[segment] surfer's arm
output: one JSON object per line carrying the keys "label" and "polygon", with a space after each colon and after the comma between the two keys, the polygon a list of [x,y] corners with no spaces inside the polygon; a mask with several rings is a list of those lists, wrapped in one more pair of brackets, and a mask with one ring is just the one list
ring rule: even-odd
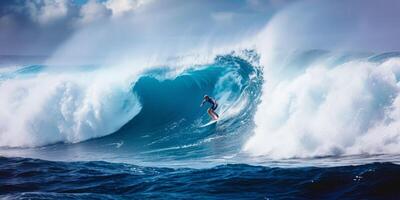
{"label": "surfer's arm", "polygon": [[200,105],[201,108],[204,104],[206,100],[203,100],[201,104]]}

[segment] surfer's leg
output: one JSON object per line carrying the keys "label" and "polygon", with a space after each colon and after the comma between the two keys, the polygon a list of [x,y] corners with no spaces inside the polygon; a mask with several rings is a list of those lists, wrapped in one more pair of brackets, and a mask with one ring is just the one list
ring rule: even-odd
{"label": "surfer's leg", "polygon": [[214,104],[216,105],[212,105],[214,106],[210,108],[213,115],[216,117],[215,120],[219,118],[219,115],[215,112],[216,108],[217,110],[218,104]]}
{"label": "surfer's leg", "polygon": [[214,117],[215,115],[215,120],[219,118],[218,114],[213,110],[211,108],[211,113],[212,113]]}
{"label": "surfer's leg", "polygon": [[214,113],[212,109],[210,107],[208,110],[208,113],[213,120],[217,120],[218,118]]}
{"label": "surfer's leg", "polygon": [[219,116],[213,109],[213,113],[218,119],[219,117]]}

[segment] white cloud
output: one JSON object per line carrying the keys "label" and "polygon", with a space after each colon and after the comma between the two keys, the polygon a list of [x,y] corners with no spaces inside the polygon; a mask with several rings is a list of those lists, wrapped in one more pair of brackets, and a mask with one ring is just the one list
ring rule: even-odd
{"label": "white cloud", "polygon": [[103,2],[96,0],[89,0],[86,4],[82,5],[79,11],[79,14],[77,22],[78,25],[83,25],[97,21],[110,18],[111,17],[119,17],[131,12],[144,5],[154,0],[108,0]]}
{"label": "white cloud", "polygon": [[85,24],[104,19],[110,16],[111,14],[111,10],[110,10],[103,4],[95,0],[89,0],[88,3],[87,3],[81,7],[80,14],[79,24]]}
{"label": "white cloud", "polygon": [[146,4],[152,1],[153,0],[108,0],[105,4],[108,9],[112,10],[112,12],[113,16],[117,17],[129,12],[130,12],[145,4]]}
{"label": "white cloud", "polygon": [[66,16],[68,12],[67,0],[44,0],[42,1],[29,1],[26,3],[29,13],[33,20],[38,22],[43,25],[46,24],[53,22],[62,18]]}

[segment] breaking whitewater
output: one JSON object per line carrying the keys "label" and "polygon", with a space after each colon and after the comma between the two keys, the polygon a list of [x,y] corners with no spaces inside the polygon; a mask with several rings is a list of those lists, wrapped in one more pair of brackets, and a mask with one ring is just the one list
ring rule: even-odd
{"label": "breaking whitewater", "polygon": [[[395,197],[399,195],[392,185],[400,180],[398,161],[399,143],[399,95],[400,61],[398,53],[371,54],[363,53],[341,54],[320,50],[297,52],[273,60],[266,66],[260,62],[260,54],[255,50],[245,50],[226,54],[217,55],[209,62],[180,65],[160,65],[140,68],[134,72],[125,68],[110,68],[92,65],[61,69],[46,65],[32,65],[2,68],[0,88],[2,110],[0,114],[1,124],[1,154],[8,158],[2,158],[1,183],[3,197],[14,198],[158,198],[168,197],[189,198],[197,197],[246,198],[263,198],[312,197],[316,198],[365,197]],[[220,105],[217,111],[222,117],[217,124],[205,127],[200,126],[210,120],[205,109],[198,107],[205,93],[216,98]]]}

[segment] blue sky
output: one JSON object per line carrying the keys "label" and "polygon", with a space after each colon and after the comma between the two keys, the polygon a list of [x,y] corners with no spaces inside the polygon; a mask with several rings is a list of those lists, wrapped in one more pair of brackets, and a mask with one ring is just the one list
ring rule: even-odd
{"label": "blue sky", "polygon": [[78,43],[80,48],[92,51],[96,48],[105,51],[116,52],[139,46],[154,50],[159,45],[169,47],[184,43],[198,46],[202,43],[234,43],[245,37],[251,37],[270,26],[269,30],[273,29],[274,36],[273,41],[281,46],[294,49],[301,47],[306,48],[340,49],[368,51],[394,51],[400,50],[400,41],[398,37],[400,33],[400,0],[339,0],[335,1],[319,0],[100,0],[19,0],[13,1],[5,0],[0,2],[0,55],[51,55],[70,41],[80,39]]}
{"label": "blue sky", "polygon": [[[128,26],[127,18],[132,21],[132,26],[139,26],[135,22],[139,21],[143,24],[147,24],[145,28],[146,34],[143,33],[143,26],[131,29],[132,37],[137,36],[155,37],[159,34],[166,34],[172,37],[181,37],[183,33],[195,37],[201,35],[212,34],[216,38],[223,36],[239,34],[239,32],[255,30],[262,27],[275,12],[294,0],[221,0],[217,1],[211,0],[104,0],[75,0],[71,1],[63,0],[19,0],[15,1],[0,1],[0,55],[49,55],[77,32],[88,27],[104,23],[123,21]],[[157,27],[163,26],[162,30]]]}

